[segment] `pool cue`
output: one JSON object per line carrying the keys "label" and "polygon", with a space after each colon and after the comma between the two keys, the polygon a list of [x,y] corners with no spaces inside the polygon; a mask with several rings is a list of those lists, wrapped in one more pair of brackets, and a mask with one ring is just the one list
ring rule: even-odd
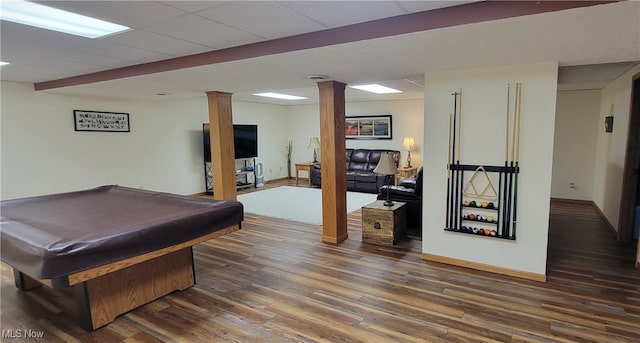
{"label": "pool cue", "polygon": [[514,196],[513,198],[516,165],[515,164],[516,159],[515,155],[517,147],[516,146],[517,140],[519,133],[517,128],[518,124],[518,106],[519,99],[518,95],[519,89],[519,83],[516,83],[514,110],[514,115],[512,136],[511,153],[511,159],[510,163],[511,169],[510,182],[509,199],[508,230],[508,239],[513,237],[512,231],[513,225],[513,217]]}
{"label": "pool cue", "polygon": [[[507,175],[508,171],[508,159],[509,137],[509,121],[510,99],[510,84],[507,84],[506,119],[505,142],[505,156],[504,169],[500,176],[501,179],[500,184],[501,187],[499,205],[501,207],[500,224],[500,233],[502,236],[506,236],[506,203],[507,185],[508,179]],[[504,172],[504,180],[502,180],[502,175]],[[504,181],[504,187],[501,186]]]}
{"label": "pool cue", "polygon": [[517,195],[518,185],[519,163],[520,135],[520,124],[521,108],[522,84],[517,82],[516,87],[516,105],[514,123],[514,129],[517,140],[514,139],[516,145],[514,146],[515,154],[514,186],[513,203],[513,219],[512,223],[513,231],[510,238],[514,239],[516,238],[517,220]]}
{"label": "pool cue", "polygon": [[453,228],[458,229],[456,216],[457,214],[456,207],[455,205],[458,200],[458,194],[457,179],[458,175],[457,171],[457,165],[455,165],[456,155],[456,146],[457,108],[457,93],[453,93],[454,97],[453,128],[453,137],[452,154],[453,152],[452,163],[456,169],[453,173],[453,181],[452,192],[455,188],[455,193],[452,194],[451,204],[452,214],[451,219]]}
{"label": "pool cue", "polygon": [[[516,134],[515,129],[516,125],[515,112],[515,108],[518,104],[514,104],[514,113],[513,128],[511,131],[511,136],[512,142],[510,148],[511,154],[509,162],[508,185],[507,184],[508,189],[506,203],[506,223],[505,238],[509,238],[511,235],[511,226],[512,206],[513,184],[514,159]],[[517,102],[517,94],[515,97],[515,102]]]}
{"label": "pool cue", "polygon": [[447,161],[448,165],[447,188],[447,198],[446,202],[447,206],[446,215],[446,228],[451,228],[451,203],[450,205],[451,197],[451,192],[452,186],[451,182],[452,170],[451,172],[452,164],[451,156],[452,134],[451,130],[452,128],[452,113],[450,113],[449,120],[449,129],[448,133],[449,135],[448,140],[448,156]]}
{"label": "pool cue", "polygon": [[462,121],[462,90],[460,87],[458,94],[458,135],[457,133],[458,138],[457,147],[458,145],[457,159],[456,163],[457,165],[458,179],[459,187],[457,191],[459,198],[456,204],[457,213],[456,218],[456,228],[459,229],[461,228],[462,208],[462,196],[464,171],[462,169],[460,164],[461,154],[461,145],[462,137],[461,133]]}

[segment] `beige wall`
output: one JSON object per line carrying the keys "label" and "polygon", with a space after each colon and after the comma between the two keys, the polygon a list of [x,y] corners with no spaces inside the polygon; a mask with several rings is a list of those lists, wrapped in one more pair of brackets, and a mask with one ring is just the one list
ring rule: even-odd
{"label": "beige wall", "polygon": [[[549,208],[557,80],[557,62],[478,69],[456,70],[425,74],[425,111],[424,134],[425,174],[423,214],[423,252],[429,254],[544,275],[546,270]],[[448,137],[449,115],[453,108],[453,92],[462,88],[462,123],[461,164],[504,165],[506,88],[508,82],[513,85],[517,82],[523,82],[520,162],[517,241],[487,238],[444,231],[446,220]]]}
{"label": "beige wall", "polygon": [[[618,227],[623,170],[625,160],[630,108],[630,100],[632,80],[633,75],[640,73],[640,64],[617,79],[602,90],[599,113],[596,148],[595,153],[594,187],[593,198],[594,203],[599,207],[617,231]],[[610,114],[612,104],[614,121],[613,133],[604,133],[604,117]]]}
{"label": "beige wall", "polygon": [[[592,201],[593,197],[594,171],[595,165],[595,153],[598,134],[598,130],[602,128],[600,124],[600,98],[601,92],[597,90],[585,90],[581,91],[558,91],[556,109],[554,148],[551,196],[555,198],[586,200]],[[572,182],[575,187],[570,187]]]}
{"label": "beige wall", "polygon": [[[204,173],[202,151],[202,123],[209,121],[206,97],[182,100],[146,101],[132,101],[56,95],[44,92],[34,92],[31,84],[8,82],[1,82],[1,125],[1,199],[7,199],[89,188],[105,184],[112,184],[184,194],[204,192]],[[319,114],[317,105],[299,106],[267,105],[233,100],[233,114],[235,124],[258,124],[259,148],[257,162],[263,164],[264,178],[268,180],[287,176],[286,156],[282,147],[289,139],[293,140],[293,163],[312,159],[313,152],[307,148],[309,137],[319,135]],[[412,154],[412,165],[422,165],[422,143],[423,103],[421,99],[346,104],[348,115],[393,114],[393,140],[347,141],[347,147],[385,148],[402,150],[402,138],[408,134],[414,135],[419,146]],[[73,109],[121,112],[130,113],[131,133],[74,132]]]}
{"label": "beige wall", "polygon": [[[422,132],[424,119],[423,114],[423,99],[409,100],[381,101],[346,103],[345,108],[346,116],[369,115],[392,115],[392,140],[346,140],[346,148],[392,149],[401,151],[402,163],[406,163],[407,153],[402,146],[403,138],[410,135],[414,137],[416,142],[416,150],[412,151],[412,166],[423,166],[423,154],[422,150],[423,138]],[[312,160],[313,154],[312,150],[308,148],[309,137],[319,136],[319,108],[317,104],[311,105],[288,106],[288,120],[294,147],[293,160],[299,162]]]}
{"label": "beige wall", "polygon": [[[1,198],[6,199],[83,189],[106,184],[112,184],[184,194],[198,193],[205,191],[202,149],[202,123],[208,121],[208,111],[206,97],[175,101],[122,101],[83,97],[64,96],[33,91],[33,84],[1,82]],[[287,112],[284,106],[258,104],[233,101],[234,122],[259,124],[259,162],[276,171],[264,179],[286,176],[286,160],[275,147],[287,133]],[[73,109],[121,112],[130,113],[131,133],[74,132]]]}

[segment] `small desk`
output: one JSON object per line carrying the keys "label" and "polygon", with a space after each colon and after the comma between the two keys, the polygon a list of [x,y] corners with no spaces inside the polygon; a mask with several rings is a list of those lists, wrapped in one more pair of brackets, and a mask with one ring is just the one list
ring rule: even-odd
{"label": "small desk", "polygon": [[415,178],[417,174],[417,167],[400,167],[398,168],[398,172],[395,176],[395,185],[399,185],[401,179],[406,178],[411,178],[411,177]]}
{"label": "small desk", "polygon": [[299,172],[302,171],[307,171],[308,186],[311,187],[311,169],[314,164],[313,162],[303,162],[301,163],[296,163],[295,166],[296,186],[298,186],[299,178]]}

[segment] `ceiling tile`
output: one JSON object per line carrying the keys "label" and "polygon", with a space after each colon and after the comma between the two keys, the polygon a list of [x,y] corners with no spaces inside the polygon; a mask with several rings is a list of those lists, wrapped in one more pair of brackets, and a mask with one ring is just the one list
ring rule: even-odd
{"label": "ceiling tile", "polygon": [[194,15],[190,14],[160,24],[149,27],[148,30],[156,33],[181,39],[190,42],[207,46],[218,49],[251,43],[262,40],[262,38],[244,31]]}
{"label": "ceiling tile", "polygon": [[239,1],[230,3],[210,9],[198,12],[198,14],[221,23],[225,24],[267,39],[273,39],[326,29],[327,28],[305,16],[287,7],[271,1]]}
{"label": "ceiling tile", "polygon": [[322,24],[328,28],[332,28],[393,16],[401,15],[408,13],[398,3],[391,1],[280,1],[279,3],[307,16]]}
{"label": "ceiling tile", "polygon": [[230,2],[228,1],[215,1],[211,0],[203,1],[184,1],[178,0],[180,1],[160,1],[165,5],[179,9],[188,13],[196,12],[201,10],[218,6]]}
{"label": "ceiling tile", "polygon": [[[18,60],[20,64],[27,61],[34,64],[33,59],[37,58],[42,61],[42,65],[48,68],[59,71],[70,70],[69,66],[73,67],[74,72],[63,75],[65,77],[78,74],[81,68],[83,73],[87,73],[133,63],[131,60],[97,55],[92,55],[82,51],[79,51],[73,54],[69,54],[68,50],[52,47],[44,48],[40,46],[35,46],[28,43],[24,43],[19,45],[13,45],[19,49],[1,49],[1,60],[13,63]],[[44,76],[39,81],[47,80]]]}
{"label": "ceiling tile", "polygon": [[66,76],[68,71],[56,70],[52,69],[49,65],[45,66],[38,66],[25,63],[17,65],[11,64],[3,66],[1,72],[3,81],[12,81],[34,83],[52,79],[60,78]]}
{"label": "ceiling tile", "polygon": [[397,1],[401,6],[410,12],[419,12],[460,5],[467,3],[478,2],[484,0],[474,0],[460,1],[456,0],[434,1],[414,1],[411,0],[407,1]]}
{"label": "ceiling tile", "polygon": [[133,30],[117,35],[104,38],[114,43],[120,44],[174,56],[182,56],[186,54],[193,54],[210,51],[213,47],[193,43],[183,40],[143,30]]}

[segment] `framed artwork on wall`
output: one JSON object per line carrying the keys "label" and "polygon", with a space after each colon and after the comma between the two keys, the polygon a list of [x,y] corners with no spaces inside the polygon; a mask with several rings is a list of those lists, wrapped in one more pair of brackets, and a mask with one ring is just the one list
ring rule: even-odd
{"label": "framed artwork on wall", "polygon": [[75,131],[86,131],[109,132],[130,132],[129,119],[129,114],[127,113],[94,111],[78,110],[74,110],[74,123]]}
{"label": "framed artwork on wall", "polygon": [[372,116],[345,116],[345,133],[346,139],[392,139],[392,115],[376,115]]}

